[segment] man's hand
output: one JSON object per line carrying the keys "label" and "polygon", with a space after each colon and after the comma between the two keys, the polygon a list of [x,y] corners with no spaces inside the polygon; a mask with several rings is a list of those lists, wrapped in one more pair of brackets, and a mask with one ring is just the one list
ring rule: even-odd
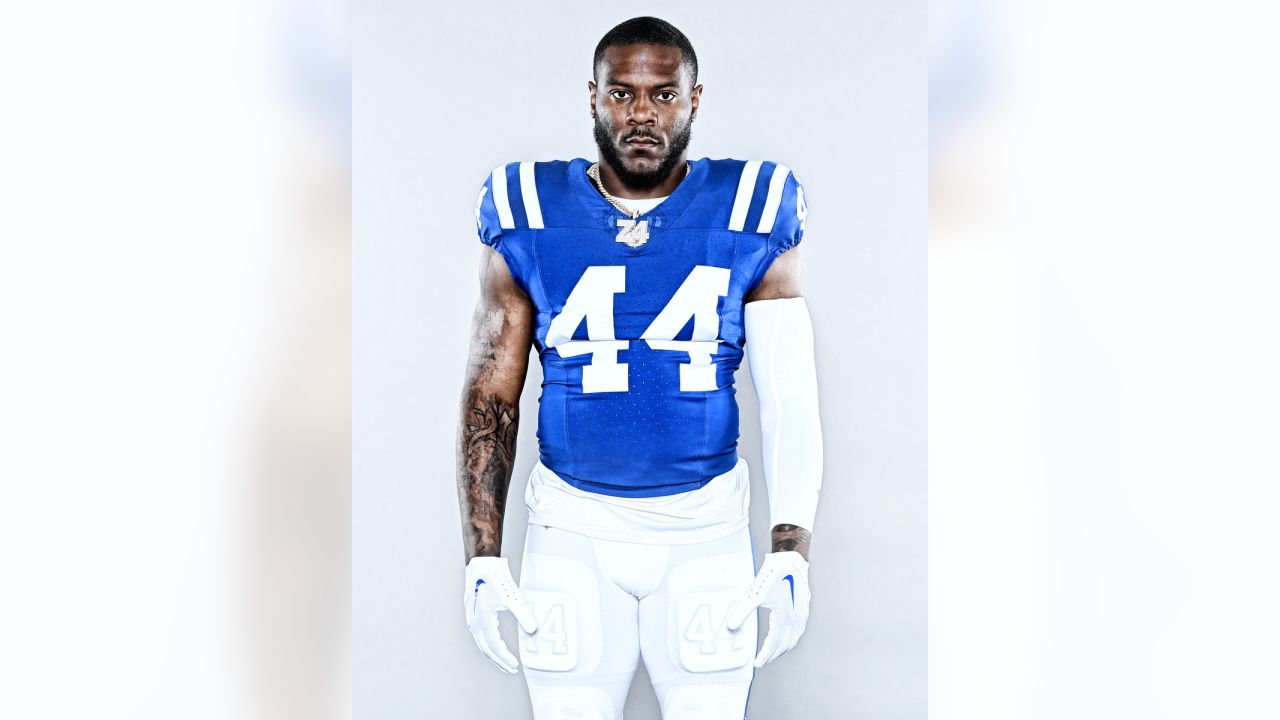
{"label": "man's hand", "polygon": [[770,610],[769,629],[761,648],[754,661],[754,667],[760,668],[795,647],[807,624],[811,596],[808,581],[808,563],[797,551],[767,553],[759,573],[743,598],[736,601],[730,608],[727,618],[728,629],[736,632],[750,615],[762,606]]}
{"label": "man's hand", "polygon": [[536,632],[537,622],[531,609],[525,601],[511,574],[506,558],[482,556],[473,558],[466,567],[466,583],[464,598],[467,625],[482,653],[504,672],[514,674],[520,664],[499,635],[498,613],[504,610],[512,612],[526,634]]}

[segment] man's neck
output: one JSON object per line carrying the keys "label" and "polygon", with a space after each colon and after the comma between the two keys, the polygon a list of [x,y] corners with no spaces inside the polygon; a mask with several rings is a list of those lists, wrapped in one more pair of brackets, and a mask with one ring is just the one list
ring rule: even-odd
{"label": "man's neck", "polygon": [[680,161],[672,169],[664,180],[651,188],[643,189],[632,188],[624,184],[609,164],[601,158],[599,162],[601,181],[605,189],[609,194],[622,199],[646,199],[661,198],[670,196],[687,175],[687,156],[682,154]]}

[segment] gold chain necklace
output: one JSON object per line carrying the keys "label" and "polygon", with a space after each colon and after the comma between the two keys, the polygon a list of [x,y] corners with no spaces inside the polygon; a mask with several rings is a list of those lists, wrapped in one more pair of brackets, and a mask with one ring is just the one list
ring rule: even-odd
{"label": "gold chain necklace", "polygon": [[[625,205],[620,199],[613,196],[605,189],[600,176],[599,163],[593,163],[587,170],[588,175],[605,200],[618,210],[629,217],[629,220],[618,219],[618,224],[621,228],[615,239],[631,247],[636,248],[646,243],[649,236],[647,230],[647,220],[639,220],[640,212]],[[683,177],[687,178],[690,171],[691,165],[686,161],[686,171]]]}

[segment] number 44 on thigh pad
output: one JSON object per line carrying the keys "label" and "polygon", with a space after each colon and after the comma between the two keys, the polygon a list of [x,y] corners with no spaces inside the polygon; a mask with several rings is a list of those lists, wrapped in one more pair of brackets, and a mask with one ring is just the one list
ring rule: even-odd
{"label": "number 44 on thigh pad", "polygon": [[739,668],[751,663],[755,653],[756,628],[753,622],[745,623],[736,633],[727,629],[726,618],[730,604],[741,595],[737,591],[687,593],[678,601],[676,620],[679,633],[678,643],[680,665],[689,672],[714,672]]}

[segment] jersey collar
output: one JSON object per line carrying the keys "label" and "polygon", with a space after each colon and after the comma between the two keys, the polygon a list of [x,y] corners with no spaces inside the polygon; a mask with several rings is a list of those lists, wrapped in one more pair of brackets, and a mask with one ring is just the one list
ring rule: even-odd
{"label": "jersey collar", "polygon": [[[706,179],[710,160],[702,158],[690,162],[690,172],[668,198],[651,211],[643,214],[642,218],[648,220],[651,227],[658,228],[673,225],[688,207],[701,188]],[[568,163],[569,184],[575,194],[594,222],[603,228],[615,230],[617,219],[627,217],[603,198],[585,172],[592,162],[582,158],[575,158]]]}

